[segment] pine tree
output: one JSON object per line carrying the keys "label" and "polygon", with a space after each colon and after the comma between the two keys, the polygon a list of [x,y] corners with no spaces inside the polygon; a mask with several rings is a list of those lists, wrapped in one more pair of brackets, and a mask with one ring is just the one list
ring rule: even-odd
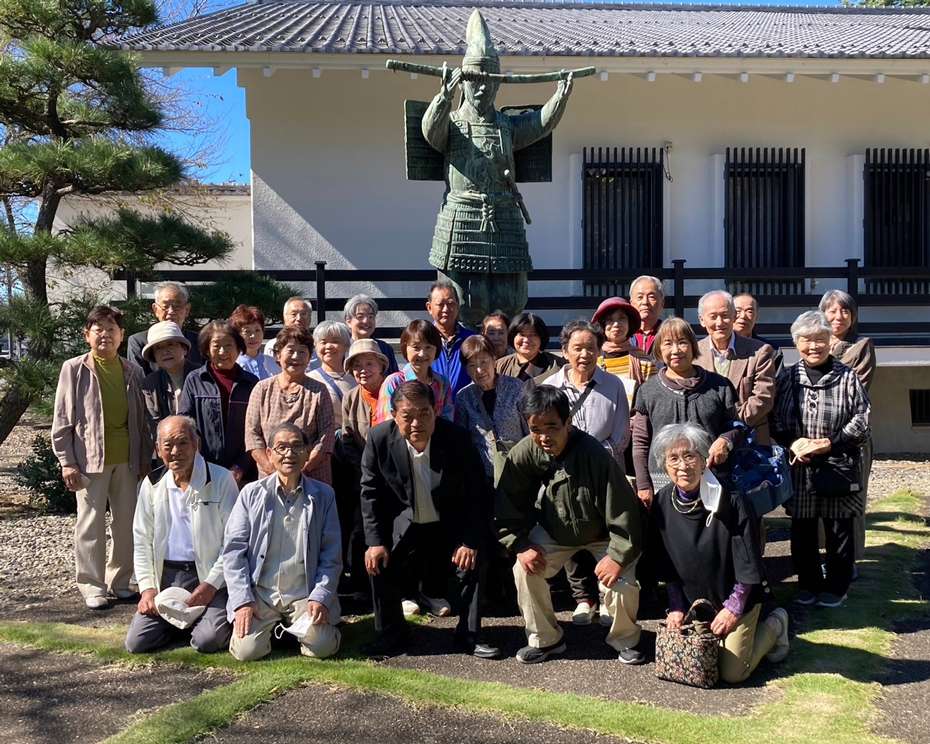
{"label": "pine tree", "polygon": [[157,23],[156,7],[151,0],[0,0],[0,196],[6,223],[0,225],[0,262],[8,265],[20,288],[0,310],[0,325],[29,340],[29,357],[4,369],[0,387],[0,443],[4,440],[34,397],[56,378],[67,312],[49,306],[49,266],[94,267],[114,275],[122,270],[142,279],[153,275],[153,265],[163,261],[191,265],[227,255],[232,246],[226,233],[206,231],[169,214],[144,215],[122,208],[111,216],[84,221],[61,233],[52,232],[60,200],[68,195],[96,195],[111,192],[138,192],[175,186],[186,178],[181,159],[153,143],[166,117],[157,99],[148,91],[134,57],[103,45]]}

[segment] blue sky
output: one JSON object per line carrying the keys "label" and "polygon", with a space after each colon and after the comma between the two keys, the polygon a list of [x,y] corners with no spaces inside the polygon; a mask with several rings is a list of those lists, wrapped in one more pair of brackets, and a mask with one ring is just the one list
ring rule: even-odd
{"label": "blue sky", "polygon": [[[220,119],[225,130],[225,140],[213,162],[202,168],[194,170],[191,175],[203,182],[218,183],[225,182],[248,183],[250,179],[250,149],[249,122],[245,114],[245,91],[237,86],[235,69],[220,77],[214,77],[211,69],[187,69],[176,74],[204,109],[208,116]],[[798,0],[794,2],[779,3],[760,0],[743,0],[740,5],[841,6],[840,0]],[[181,151],[190,148],[191,138],[176,134],[168,137],[168,146]],[[701,4],[699,0],[678,0],[682,3]]]}

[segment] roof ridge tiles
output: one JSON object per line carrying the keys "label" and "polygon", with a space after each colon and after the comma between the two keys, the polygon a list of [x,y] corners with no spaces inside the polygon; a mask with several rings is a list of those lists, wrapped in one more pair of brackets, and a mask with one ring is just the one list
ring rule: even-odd
{"label": "roof ridge tiles", "polygon": [[746,3],[722,3],[644,2],[640,0],[353,0],[349,2],[345,0],[252,0],[244,4],[216,11],[210,15],[223,13],[252,5],[341,5],[446,8],[464,7],[469,8],[519,8],[536,7],[549,9],[562,7],[575,9],[582,8],[612,10],[616,9],[660,11],[734,11],[767,13],[865,15],[930,15],[930,7],[912,7],[845,5],[789,5],[777,4],[761,5]]}

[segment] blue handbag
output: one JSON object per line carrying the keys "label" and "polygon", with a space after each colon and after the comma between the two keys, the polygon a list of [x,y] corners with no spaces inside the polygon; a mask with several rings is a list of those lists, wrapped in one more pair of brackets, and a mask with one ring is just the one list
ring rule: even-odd
{"label": "blue handbag", "polygon": [[777,445],[767,446],[756,443],[753,429],[741,423],[735,423],[733,428],[744,428],[748,430],[748,436],[745,444],[730,455],[732,488],[741,494],[759,518],[772,511],[792,497],[793,491],[787,452],[783,447]]}

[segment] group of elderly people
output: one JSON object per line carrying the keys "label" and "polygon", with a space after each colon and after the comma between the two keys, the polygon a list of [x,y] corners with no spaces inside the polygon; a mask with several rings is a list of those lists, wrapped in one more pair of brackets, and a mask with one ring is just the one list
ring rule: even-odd
{"label": "group of elderly people", "polygon": [[[760,547],[760,518],[727,483],[729,460],[749,436],[791,448],[794,494],[788,503],[799,604],[838,608],[845,600],[863,544],[865,492],[870,464],[868,387],[876,365],[873,345],[855,334],[856,306],[847,294],[833,290],[790,328],[801,361],[784,369],[780,349],[753,334],[759,311],[755,298],[713,291],[701,298],[697,314],[708,335],[699,343],[687,321],[661,317],[665,298],[660,280],[644,275],[631,284],[630,301],[615,296],[602,302],[590,320],[571,320],[559,333],[561,356],[549,351],[549,329],[535,313],[489,314],[476,335],[458,322],[459,297],[453,284],[439,281],[430,288],[426,307],[433,321],[412,320],[400,336],[401,368],[389,344],[374,338],[378,305],[364,294],[348,301],[343,322],[321,321],[311,333],[312,306],[301,297],[287,300],[282,330],[266,345],[262,310],[240,305],[228,321],[209,322],[195,335],[183,327],[191,306],[185,287],[171,282],[157,286],[152,308],[158,323],[128,340],[129,362],[117,355],[124,333],[121,312],[105,305],[93,309],[84,330],[91,351],[62,365],[52,438],[66,484],[79,497],[75,549],[78,586],[91,609],[134,596],[129,583],[133,570],[142,596],[125,645],[131,652],[157,649],[183,628],[202,652],[228,647],[238,659],[267,655],[276,625],[299,638],[303,654],[322,657],[338,651],[340,610],[337,591],[344,563],[349,569],[348,591],[373,602],[379,638],[361,648],[372,656],[390,655],[405,644],[409,631],[404,614],[460,615],[456,647],[485,659],[501,653],[481,635],[481,606],[511,573],[528,638],[517,659],[533,664],[565,650],[546,582],[564,565],[576,604],[572,622],[588,625],[598,613],[621,663],[641,664],[638,572],[646,585],[666,582],[669,627],[680,625],[692,601],[707,598],[718,610],[710,629],[721,638],[721,675],[730,683],[744,680],[764,656],[777,661],[787,654],[788,615],[772,605]],[[105,511],[110,506],[112,549],[107,563]]]}

